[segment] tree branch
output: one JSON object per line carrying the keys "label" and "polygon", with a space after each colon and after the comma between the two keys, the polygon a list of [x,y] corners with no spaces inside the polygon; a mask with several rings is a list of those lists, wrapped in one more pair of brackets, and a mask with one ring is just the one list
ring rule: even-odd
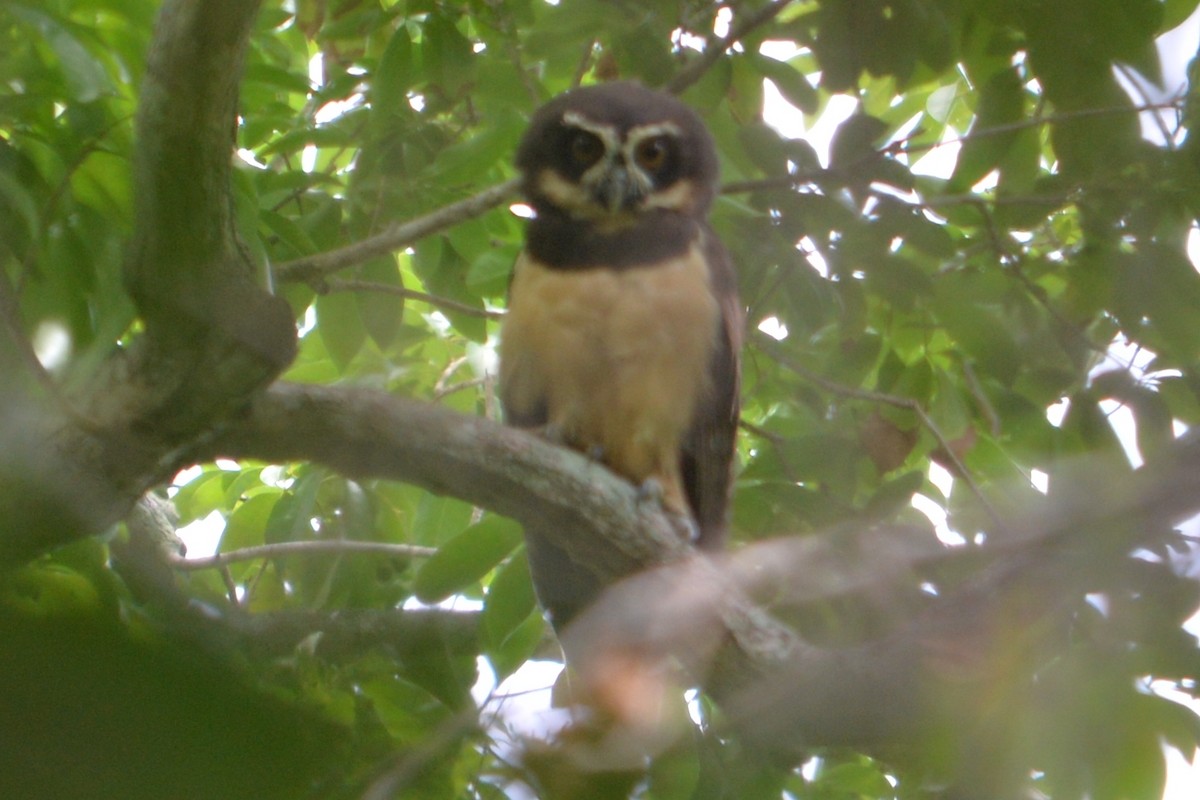
{"label": "tree branch", "polygon": [[152,432],[164,442],[177,443],[203,432],[289,364],[295,355],[295,324],[288,304],[267,292],[234,229],[230,181],[243,55],[260,3],[240,0],[173,0],[162,6],[156,25],[139,100],[134,168],[135,226],[125,265],[125,281],[147,329],[136,351],[139,393],[113,412],[132,418],[134,428]]}
{"label": "tree branch", "polygon": [[[673,526],[656,506],[640,503],[635,489],[603,467],[574,452],[497,423],[376,391],[279,383],[254,398],[243,414],[191,454],[193,460],[259,458],[274,462],[316,460],[350,477],[386,478],[414,484],[438,494],[448,494],[516,519],[534,530],[545,529],[552,539],[593,563],[599,575],[627,575],[634,567],[660,562],[685,551]],[[580,529],[596,533],[579,542],[576,535]]]}
{"label": "tree branch", "polygon": [[6,418],[6,425],[20,428],[4,438],[4,469],[22,477],[0,489],[0,510],[8,527],[0,542],[0,564],[19,562],[49,548],[104,529],[125,516],[138,497],[165,478],[187,447],[281,371],[295,355],[295,325],[289,307],[256,284],[233,228],[229,183],[242,57],[259,3],[240,0],[167,0],[160,10],[140,94],[134,166],[135,225],[125,264],[125,280],[146,328],[131,347],[118,349],[92,374],[72,376],[80,391],[67,398],[70,410],[26,402]]}
{"label": "tree branch", "polygon": [[374,258],[403,248],[422,238],[487,212],[513,195],[520,183],[520,178],[514,178],[483,190],[470,197],[411,220],[391,226],[383,232],[338,249],[281,263],[274,267],[276,280],[288,282],[311,282],[350,266],[364,263]]}
{"label": "tree branch", "polygon": [[287,656],[304,641],[317,634],[314,651],[319,658],[334,662],[347,661],[373,651],[385,649],[402,658],[418,657],[431,651],[471,656],[479,652],[479,612],[464,612],[439,609],[342,609],[334,614],[322,612],[289,611],[260,614],[238,614],[230,618],[233,628],[251,653],[269,657]]}
{"label": "tree branch", "polygon": [[[952,727],[977,710],[969,699],[952,707],[925,705],[928,698],[992,680],[986,648],[1024,647],[1059,634],[1064,609],[1093,587],[1101,563],[1115,563],[1170,521],[1200,508],[1200,436],[1181,439],[1168,455],[1130,476],[1111,474],[1080,476],[1076,493],[1065,476],[1052,502],[1011,521],[985,545],[947,549],[925,531],[913,536],[897,529],[842,531],[751,546],[722,564],[689,554],[659,507],[640,504],[634,487],[578,454],[494,423],[377,392],[280,384],[264,393],[209,446],[202,456],[317,461],[351,476],[402,480],[479,505],[522,521],[531,542],[549,542],[604,593],[599,604],[563,629],[563,642],[574,664],[605,663],[612,652],[633,652],[651,660],[671,653],[719,700],[738,730],[789,753],[800,744],[873,744],[914,733],[925,722]],[[757,597],[792,605],[825,601],[848,593],[867,595],[889,610],[896,629],[883,637],[847,646],[815,646],[769,615]],[[974,566],[967,581],[936,599],[920,595],[896,606],[898,588],[940,565],[965,559]],[[1079,559],[1094,559],[1096,564],[1081,570]],[[1103,546],[1096,550],[1097,531],[1104,531]]]}
{"label": "tree branch", "polygon": [[436,553],[436,548],[381,542],[349,540],[303,540],[248,547],[207,557],[193,558],[177,557],[170,560],[171,566],[178,570],[191,571],[222,567],[232,563],[297,555],[319,555],[353,553],[362,553],[409,558],[429,557]]}
{"label": "tree branch", "polygon": [[[244,51],[260,3],[246,0],[175,0],[164,5],[159,14],[139,100],[134,168],[135,227],[125,267],[126,283],[147,326],[151,349],[174,367],[172,374],[183,387],[176,395],[188,400],[191,384],[176,360],[184,353],[204,353],[199,370],[211,384],[214,365],[223,365],[217,374],[229,381],[228,393],[240,393],[269,379],[293,358],[295,333],[289,308],[255,280],[254,269],[238,242],[233,222],[230,180],[238,95]],[[241,368],[230,370],[229,359]]]}
{"label": "tree branch", "polygon": [[366,292],[375,292],[394,295],[427,303],[441,309],[453,311],[464,315],[487,319],[498,319],[504,316],[503,312],[493,311],[472,306],[454,300],[399,286],[375,282],[354,280],[331,279],[325,282],[324,289],[329,292],[347,291]]}

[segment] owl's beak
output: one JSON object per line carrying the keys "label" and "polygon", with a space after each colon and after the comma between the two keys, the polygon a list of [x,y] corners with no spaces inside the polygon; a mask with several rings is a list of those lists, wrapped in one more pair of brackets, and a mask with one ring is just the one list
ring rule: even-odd
{"label": "owl's beak", "polygon": [[631,208],[646,195],[646,190],[640,175],[634,173],[627,164],[614,163],[602,175],[593,190],[595,198],[611,213],[617,213]]}

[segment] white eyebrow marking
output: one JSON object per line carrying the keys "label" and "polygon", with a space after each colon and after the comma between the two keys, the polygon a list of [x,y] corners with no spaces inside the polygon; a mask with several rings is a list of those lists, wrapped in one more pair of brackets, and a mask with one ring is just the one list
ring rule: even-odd
{"label": "white eyebrow marking", "polygon": [[619,141],[615,129],[610,125],[605,125],[593,122],[576,111],[566,111],[563,115],[563,121],[566,125],[579,129],[597,136],[605,144],[606,153],[612,154],[619,150]]}
{"label": "white eyebrow marking", "polygon": [[631,141],[641,141],[650,137],[662,135],[669,135],[675,137],[682,137],[682,129],[674,123],[669,121],[656,123],[632,127],[629,131],[628,138]]}

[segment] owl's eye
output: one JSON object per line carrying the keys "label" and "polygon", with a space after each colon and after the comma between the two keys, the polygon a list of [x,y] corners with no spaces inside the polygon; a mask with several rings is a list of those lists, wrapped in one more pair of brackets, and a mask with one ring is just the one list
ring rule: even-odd
{"label": "owl's eye", "polygon": [[604,153],[604,144],[598,137],[591,133],[584,131],[577,131],[571,136],[569,147],[571,158],[576,164],[582,167],[588,167],[600,160]]}
{"label": "owl's eye", "polygon": [[671,149],[671,140],[666,136],[655,136],[638,143],[634,153],[638,166],[649,172],[656,172],[665,166]]}

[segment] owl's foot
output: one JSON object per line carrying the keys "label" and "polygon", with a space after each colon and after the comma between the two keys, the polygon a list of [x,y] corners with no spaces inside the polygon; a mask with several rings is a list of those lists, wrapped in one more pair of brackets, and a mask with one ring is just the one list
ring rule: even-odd
{"label": "owl's foot", "polygon": [[554,423],[547,423],[534,430],[539,436],[549,442],[562,446],[566,446],[567,442],[566,434],[564,429],[560,424]]}
{"label": "owl's foot", "polygon": [[648,477],[641,482],[637,487],[637,502],[640,504],[655,502],[661,505],[664,497],[664,490],[661,481],[654,477]]}
{"label": "owl's foot", "polygon": [[605,454],[604,448],[598,444],[594,444],[584,447],[567,434],[566,429],[559,423],[547,423],[536,429],[537,434],[548,442],[582,452],[590,460],[596,462],[602,462]]}
{"label": "owl's foot", "polygon": [[673,527],[683,540],[693,545],[699,538],[699,529],[689,512],[676,509],[667,500],[662,482],[657,477],[648,477],[637,486],[637,500],[638,504],[654,503],[666,514]]}

